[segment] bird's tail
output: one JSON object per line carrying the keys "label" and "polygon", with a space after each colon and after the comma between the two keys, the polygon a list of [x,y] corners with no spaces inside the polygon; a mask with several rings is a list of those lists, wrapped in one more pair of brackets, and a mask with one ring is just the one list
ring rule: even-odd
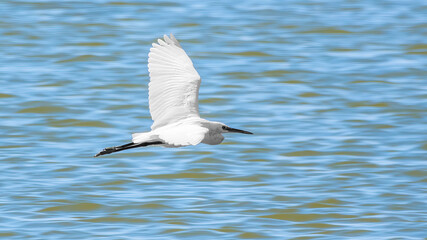
{"label": "bird's tail", "polygon": [[110,147],[104,149],[93,157],[97,157],[103,155],[109,154],[111,153],[125,150],[138,147],[143,147],[151,145],[155,145],[162,144],[164,143],[160,141],[150,141],[152,142],[134,143],[133,142],[131,143],[125,144],[120,146]]}

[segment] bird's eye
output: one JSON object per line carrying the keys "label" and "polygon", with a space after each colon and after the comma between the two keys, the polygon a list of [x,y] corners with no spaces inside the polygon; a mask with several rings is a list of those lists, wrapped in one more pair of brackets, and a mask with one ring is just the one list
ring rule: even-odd
{"label": "bird's eye", "polygon": [[222,126],[222,129],[225,130],[226,128],[226,126]]}

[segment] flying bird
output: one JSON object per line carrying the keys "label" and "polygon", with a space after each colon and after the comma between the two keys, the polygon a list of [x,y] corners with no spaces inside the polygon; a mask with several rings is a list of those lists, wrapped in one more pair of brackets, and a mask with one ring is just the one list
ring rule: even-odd
{"label": "flying bird", "polygon": [[148,56],[148,67],[150,80],[149,87],[149,107],[153,123],[149,132],[136,133],[132,134],[132,142],[124,145],[105,148],[94,157],[139,147],[143,147],[151,145],[158,145],[166,147],[180,147],[194,145],[201,143],[213,145],[220,144],[224,139],[222,134],[231,132],[247,134],[253,134],[250,132],[230,127],[220,122],[209,121],[200,117],[198,106],[198,95],[201,79],[191,60],[174,36],[171,33],[170,37],[164,35],[163,40],[158,38],[158,43],[153,43]]}

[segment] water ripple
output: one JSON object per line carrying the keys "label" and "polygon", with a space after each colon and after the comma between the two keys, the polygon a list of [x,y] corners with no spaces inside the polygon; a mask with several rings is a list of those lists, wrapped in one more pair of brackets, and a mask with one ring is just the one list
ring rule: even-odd
{"label": "water ripple", "polygon": [[[0,51],[1,110],[0,115],[0,189],[0,238],[9,239],[371,239],[423,239],[427,228],[425,186],[427,181],[426,158],[427,146],[426,133],[425,4],[421,1],[296,1],[270,1],[241,4],[224,1],[99,1],[6,0],[0,2]],[[253,136],[229,134],[223,144],[216,146],[202,145],[180,149],[146,148],[95,158],[94,154],[103,148],[130,142],[131,133],[149,130],[147,55],[152,42],[158,37],[173,32],[191,57],[203,80],[200,90],[200,114],[209,119],[254,132]]]}

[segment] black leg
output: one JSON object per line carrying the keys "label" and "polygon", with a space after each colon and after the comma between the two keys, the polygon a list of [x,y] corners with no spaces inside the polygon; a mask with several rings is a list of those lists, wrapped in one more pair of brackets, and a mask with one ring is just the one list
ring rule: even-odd
{"label": "black leg", "polygon": [[96,157],[108,154],[115,152],[121,151],[133,148],[149,146],[150,145],[154,145],[163,144],[163,142],[159,141],[153,141],[153,142],[135,143],[130,143],[119,146],[113,147],[109,147],[104,149],[100,152],[93,157]]}

